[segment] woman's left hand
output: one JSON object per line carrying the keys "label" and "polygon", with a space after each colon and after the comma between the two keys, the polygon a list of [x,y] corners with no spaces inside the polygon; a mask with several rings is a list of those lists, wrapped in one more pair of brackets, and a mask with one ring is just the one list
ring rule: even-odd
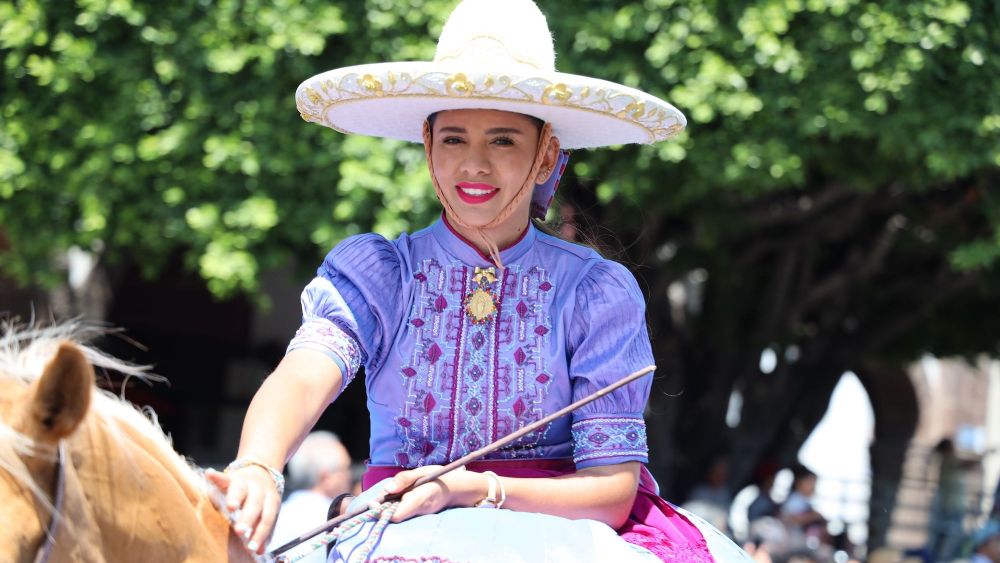
{"label": "woman's left hand", "polygon": [[[487,477],[479,473],[463,470],[452,471],[436,479],[423,484],[404,494],[392,518],[392,522],[400,522],[416,516],[436,513],[447,508],[458,506],[471,506],[478,500],[477,491],[482,490],[480,497],[485,496],[488,485],[486,481]],[[430,465],[398,473],[384,488],[385,493],[393,493],[404,490],[422,477],[442,467],[438,465]]]}

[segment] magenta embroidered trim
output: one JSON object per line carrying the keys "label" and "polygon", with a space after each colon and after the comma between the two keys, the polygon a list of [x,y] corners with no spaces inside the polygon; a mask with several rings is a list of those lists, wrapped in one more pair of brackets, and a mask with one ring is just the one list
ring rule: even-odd
{"label": "magenta embroidered trim", "polygon": [[644,419],[637,417],[596,417],[575,422],[572,426],[572,433],[574,441],[574,462],[578,463],[584,461],[598,458],[626,456],[646,456],[648,452]]}
{"label": "magenta embroidered trim", "polygon": [[[457,423],[457,412],[458,392],[461,380],[460,371],[463,344],[464,328],[464,323],[466,319],[466,315],[459,313],[457,316],[458,321],[457,338],[457,344],[455,348],[455,355],[454,364],[452,372],[453,378],[450,408],[450,420],[449,427],[452,427],[451,437],[448,444],[447,459],[452,459],[452,454],[458,434]],[[468,291],[468,269],[463,267],[462,270],[462,295],[466,295]],[[463,301],[463,310],[465,305]]]}
{"label": "magenta embroidered trim", "polygon": [[362,355],[360,347],[353,337],[334,323],[326,319],[318,318],[309,318],[304,321],[287,347],[287,352],[297,348],[308,348],[334,354],[342,360],[348,373],[343,374],[344,381],[343,386],[349,384],[356,374],[362,363]]}
{"label": "magenta embroidered trim", "polygon": [[491,387],[490,391],[491,395],[490,397],[492,406],[492,418],[490,432],[490,442],[498,440],[497,429],[499,425],[499,402],[498,391],[499,383],[498,379],[500,372],[499,360],[500,342],[500,327],[502,315],[505,287],[508,279],[509,269],[504,269],[500,282],[497,300],[497,314],[495,319],[494,328],[493,373],[490,382]]}

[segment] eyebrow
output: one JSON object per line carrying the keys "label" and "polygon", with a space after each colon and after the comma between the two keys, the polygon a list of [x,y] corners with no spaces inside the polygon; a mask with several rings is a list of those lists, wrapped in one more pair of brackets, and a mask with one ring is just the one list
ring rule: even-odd
{"label": "eyebrow", "polygon": [[[489,135],[502,134],[524,134],[521,129],[509,127],[494,127],[496,128],[491,128],[485,131],[485,134]],[[439,132],[444,133],[456,133],[463,134],[467,133],[465,128],[458,126],[445,126],[440,129]]]}

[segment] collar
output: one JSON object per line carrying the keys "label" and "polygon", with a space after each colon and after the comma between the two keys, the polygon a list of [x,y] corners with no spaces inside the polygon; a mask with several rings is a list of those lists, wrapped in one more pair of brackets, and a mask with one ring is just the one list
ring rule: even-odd
{"label": "collar", "polygon": [[[436,240],[447,252],[467,265],[476,266],[494,266],[493,262],[489,255],[482,252],[471,242],[466,239],[449,224],[443,212],[441,217],[429,228]],[[506,265],[514,262],[524,255],[532,246],[536,238],[537,230],[529,220],[527,227],[515,242],[508,246],[500,249],[500,259]]]}

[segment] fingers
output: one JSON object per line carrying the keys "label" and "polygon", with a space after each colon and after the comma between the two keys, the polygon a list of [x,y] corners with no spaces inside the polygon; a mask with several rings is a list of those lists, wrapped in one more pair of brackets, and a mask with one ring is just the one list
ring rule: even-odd
{"label": "fingers", "polygon": [[429,475],[441,467],[438,465],[429,465],[414,469],[400,472],[395,475],[384,487],[385,493],[396,493],[404,490],[412,485],[423,476]]}
{"label": "fingers", "polygon": [[265,547],[273,529],[273,525],[276,519],[280,506],[280,500],[275,490],[268,490],[262,495],[260,517],[256,528],[253,532],[250,540],[247,545],[250,550],[262,556]]}
{"label": "fingers", "polygon": [[233,479],[231,477],[226,493],[226,505],[228,509],[232,511],[240,509],[244,505],[248,490],[248,485],[246,480],[241,478]]}
{"label": "fingers", "polygon": [[246,467],[228,475],[228,489],[226,493],[226,505],[232,513],[234,530],[240,535],[249,550],[258,554],[262,554],[272,530],[280,505],[280,499],[269,474],[254,467]]}
{"label": "fingers", "polygon": [[427,486],[423,486],[409,492],[400,500],[390,521],[394,523],[398,523],[419,515],[436,512],[428,509],[428,499],[423,489]]}
{"label": "fingers", "polygon": [[225,512],[227,509],[226,495],[231,481],[228,475],[209,468],[204,473],[205,479],[208,486],[207,492],[214,506],[219,510]]}
{"label": "fingers", "polygon": [[[440,479],[435,479],[406,492],[402,497],[391,520],[393,522],[401,522],[407,519],[420,515],[436,513],[448,506],[450,490]],[[383,489],[386,494],[392,494],[401,492],[412,486],[421,478],[431,474],[440,469],[440,465],[429,465],[410,470],[400,472],[384,485]]]}
{"label": "fingers", "polygon": [[225,494],[229,487],[230,479],[228,475],[210,468],[205,471],[206,480]]}
{"label": "fingers", "polygon": [[[249,545],[253,532],[257,525],[261,511],[261,494],[258,487],[255,483],[242,480],[234,480],[227,495],[227,504],[234,513],[235,521],[233,527],[252,551],[256,551],[256,546]],[[234,503],[234,498],[239,501]]]}
{"label": "fingers", "polygon": [[419,478],[418,470],[403,471],[394,476],[390,481],[385,484],[383,488],[384,492],[390,494],[405,490],[406,488],[410,486]]}
{"label": "fingers", "polygon": [[395,523],[401,522],[413,517],[440,512],[449,505],[449,490],[441,481],[435,480],[428,483],[421,485],[406,493],[401,499],[391,519]]}

